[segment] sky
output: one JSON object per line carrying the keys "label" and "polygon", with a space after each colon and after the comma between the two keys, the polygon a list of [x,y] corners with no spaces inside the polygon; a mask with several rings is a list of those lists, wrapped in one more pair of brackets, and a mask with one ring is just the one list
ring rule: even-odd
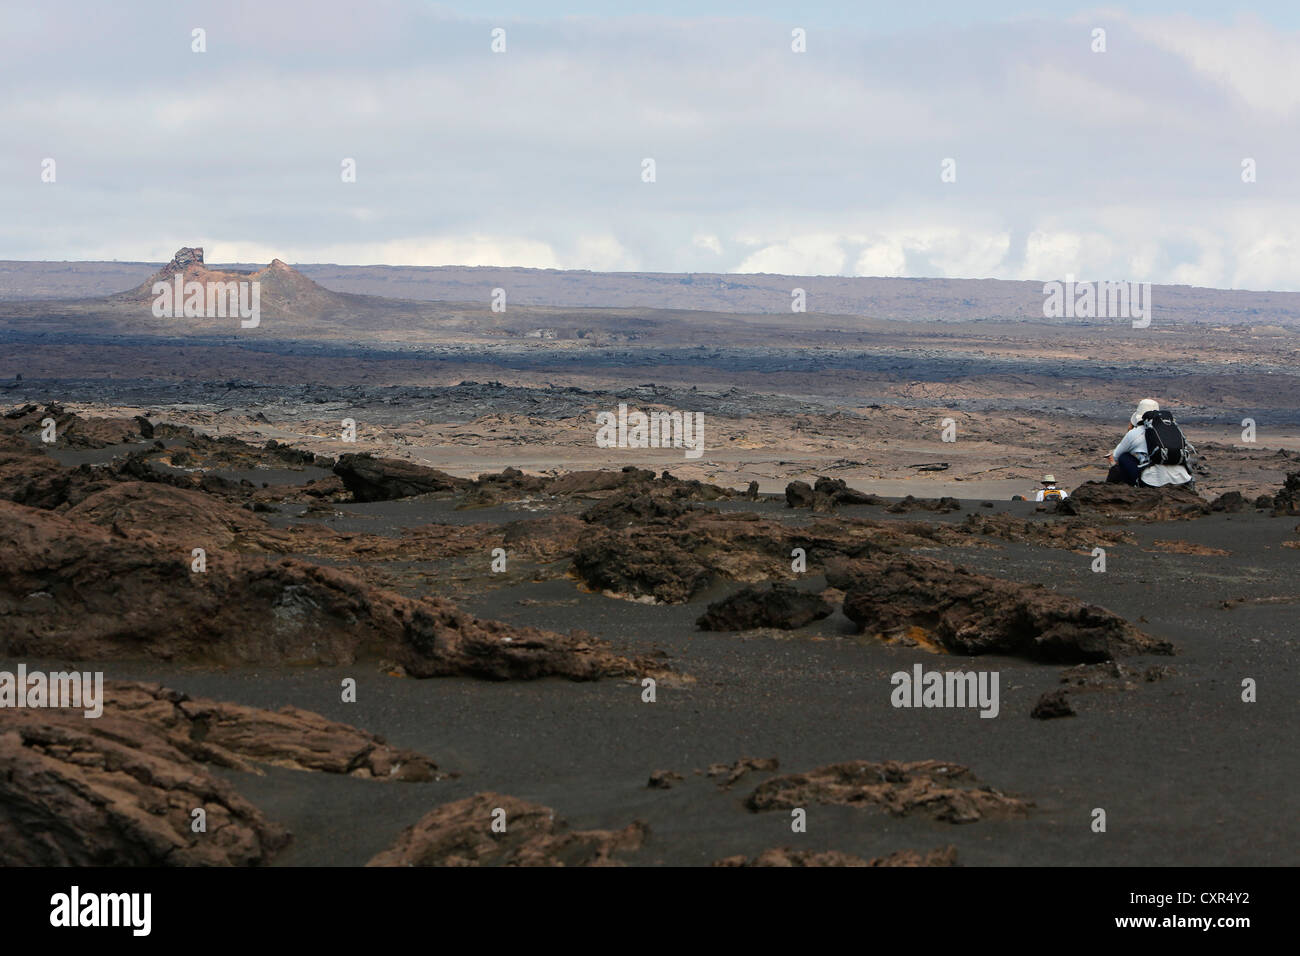
{"label": "sky", "polygon": [[[203,245],[209,262],[491,265],[590,270],[1134,281],[1300,291],[1300,4],[1186,0],[1094,6],[1040,1],[853,3],[700,0],[440,3],[393,0],[290,2],[0,2],[0,259],[167,261],[180,245]],[[504,30],[504,52],[493,52],[493,30]]]}

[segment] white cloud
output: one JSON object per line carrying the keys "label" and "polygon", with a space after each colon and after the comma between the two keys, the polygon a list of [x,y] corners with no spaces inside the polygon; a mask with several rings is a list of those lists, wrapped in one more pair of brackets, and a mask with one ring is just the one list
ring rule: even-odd
{"label": "white cloud", "polygon": [[[1075,128],[1088,127],[1112,130],[1160,118],[1159,103],[1147,92],[1141,89],[1125,89],[1122,85],[1123,77],[1101,71],[1092,74],[1058,63],[1035,62],[1031,64],[1014,64],[1011,68],[1014,81],[1023,91],[1026,99]],[[1042,132],[1050,134],[1052,127],[1045,127]]]}
{"label": "white cloud", "polygon": [[721,254],[723,250],[720,239],[716,235],[710,234],[696,234],[692,240],[692,245],[698,248],[704,249],[715,254]]}
{"label": "white cloud", "polygon": [[[165,261],[179,245],[204,244],[212,260],[496,265],[559,268],[1027,278],[1086,277],[1295,289],[1300,215],[1300,37],[1248,17],[1231,23],[1108,12],[1073,26],[1038,18],[890,34],[849,28],[814,36],[809,54],[790,54],[787,29],[763,20],[575,19],[534,21],[511,30],[508,55],[488,54],[483,23],[401,0],[382,0],[379,17],[323,0],[300,18],[291,2],[236,45],[222,41],[240,27],[238,16],[213,8],[208,55],[192,55],[170,17],[116,18],[95,4],[71,0],[60,14],[24,10],[22,35],[0,35],[0,208],[0,258],[111,258]],[[1088,53],[1088,26],[1108,25],[1109,53]],[[638,181],[640,157],[655,156],[660,176],[652,188]],[[960,181],[940,183],[938,162],[945,155],[959,159]],[[1260,183],[1239,183],[1242,156],[1259,158]],[[59,160],[58,184],[39,183],[39,158]],[[356,184],[339,182],[339,161],[349,155],[359,163]]]}
{"label": "white cloud", "polygon": [[1254,16],[1239,17],[1232,25],[1200,21],[1187,16],[1153,18],[1136,18],[1129,21],[1138,34],[1152,45],[1180,56],[1209,79],[1223,84],[1251,108],[1279,119],[1288,117],[1300,107],[1300,34],[1282,32]]}
{"label": "white cloud", "polygon": [[859,276],[882,277],[897,277],[906,275],[906,257],[901,244],[896,241],[880,241],[872,244],[861,252],[854,265],[854,274]]}
{"label": "white cloud", "polygon": [[[484,266],[489,265],[553,269],[578,267],[564,263],[547,243],[521,238],[482,236],[458,236],[402,239],[375,243],[293,243],[277,246],[255,241],[206,238],[179,237],[170,244],[153,246],[139,258],[166,261],[180,245],[196,245],[204,248],[206,261],[213,262],[267,263],[275,257],[293,263],[340,263],[364,265],[404,265],[427,266],[451,265]],[[119,254],[118,258],[138,258]],[[584,258],[575,255],[574,262]]]}
{"label": "white cloud", "polygon": [[945,277],[987,277],[994,273],[1010,249],[1010,235],[1002,231],[988,232],[973,228],[940,227],[905,234],[900,240],[904,248],[923,255],[935,270],[934,274]]}
{"label": "white cloud", "polygon": [[1223,241],[1235,254],[1221,276],[1216,276],[1215,286],[1249,289],[1295,290],[1299,285],[1296,279],[1296,264],[1300,259],[1300,207],[1256,213],[1243,213],[1234,218],[1232,233]]}
{"label": "white cloud", "polygon": [[[1087,238],[1081,234],[1059,230],[1042,230],[1031,233],[1027,239],[1024,264],[1021,271],[1021,277],[1027,279],[1050,279],[1063,278],[1070,275],[1081,281],[1090,281],[1083,275],[1089,271],[1084,262],[1083,251]],[[1092,237],[1094,242],[1105,240],[1101,237]]]}
{"label": "white cloud", "polygon": [[742,273],[765,273],[799,275],[831,275],[842,274],[846,258],[842,237],[822,234],[801,236],[782,241],[773,242],[748,255],[734,271]]}
{"label": "white cloud", "polygon": [[641,267],[638,259],[629,253],[615,237],[609,235],[580,237],[574,244],[572,251],[559,255],[559,261],[563,264],[558,268],[573,269],[589,269],[595,271],[639,271]]}

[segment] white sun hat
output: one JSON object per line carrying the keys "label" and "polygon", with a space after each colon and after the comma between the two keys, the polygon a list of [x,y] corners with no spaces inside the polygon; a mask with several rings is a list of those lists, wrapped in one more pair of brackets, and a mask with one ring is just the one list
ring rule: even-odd
{"label": "white sun hat", "polygon": [[1153,411],[1157,411],[1161,408],[1156,400],[1147,398],[1140,401],[1137,406],[1135,411],[1131,417],[1130,421],[1132,425],[1136,426],[1147,412]]}
{"label": "white sun hat", "polygon": [[1053,474],[1047,474],[1042,477],[1042,483],[1047,484],[1054,484],[1056,480]]}

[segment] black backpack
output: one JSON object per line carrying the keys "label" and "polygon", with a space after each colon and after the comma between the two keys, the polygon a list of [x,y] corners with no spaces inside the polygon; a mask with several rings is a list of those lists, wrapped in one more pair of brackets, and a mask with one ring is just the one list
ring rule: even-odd
{"label": "black backpack", "polygon": [[1186,465],[1194,449],[1187,441],[1171,412],[1163,410],[1149,411],[1141,418],[1144,426],[1150,464],[1167,465]]}

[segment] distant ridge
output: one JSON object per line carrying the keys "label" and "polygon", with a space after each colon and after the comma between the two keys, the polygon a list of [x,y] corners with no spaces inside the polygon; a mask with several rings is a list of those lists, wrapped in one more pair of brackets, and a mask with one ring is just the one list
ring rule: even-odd
{"label": "distant ridge", "polygon": [[[494,287],[506,289],[510,306],[562,309],[642,309],[791,316],[791,290],[805,289],[808,314],[907,322],[1044,322],[1042,281],[988,279],[791,276],[768,274],[618,273],[499,267],[300,264],[292,268],[277,260],[267,267],[242,263],[211,270],[202,263],[202,250],[180,250],[166,269],[139,262],[40,262],[0,261],[0,302],[98,298],[146,278],[144,294],[161,275],[200,270],[243,278],[263,276],[273,300],[280,299],[286,317],[307,318],[311,310],[349,321],[349,313],[377,305],[364,297],[384,297],[386,309],[431,305],[443,316],[448,304],[464,304],[476,310],[488,308]],[[1225,290],[1179,285],[1154,285],[1155,328],[1181,323],[1251,328],[1257,330],[1300,329],[1300,292]],[[278,265],[294,277],[280,288],[269,278]],[[1058,320],[1050,324],[1111,325],[1112,319]],[[198,261],[188,261],[182,251],[198,254]]]}

